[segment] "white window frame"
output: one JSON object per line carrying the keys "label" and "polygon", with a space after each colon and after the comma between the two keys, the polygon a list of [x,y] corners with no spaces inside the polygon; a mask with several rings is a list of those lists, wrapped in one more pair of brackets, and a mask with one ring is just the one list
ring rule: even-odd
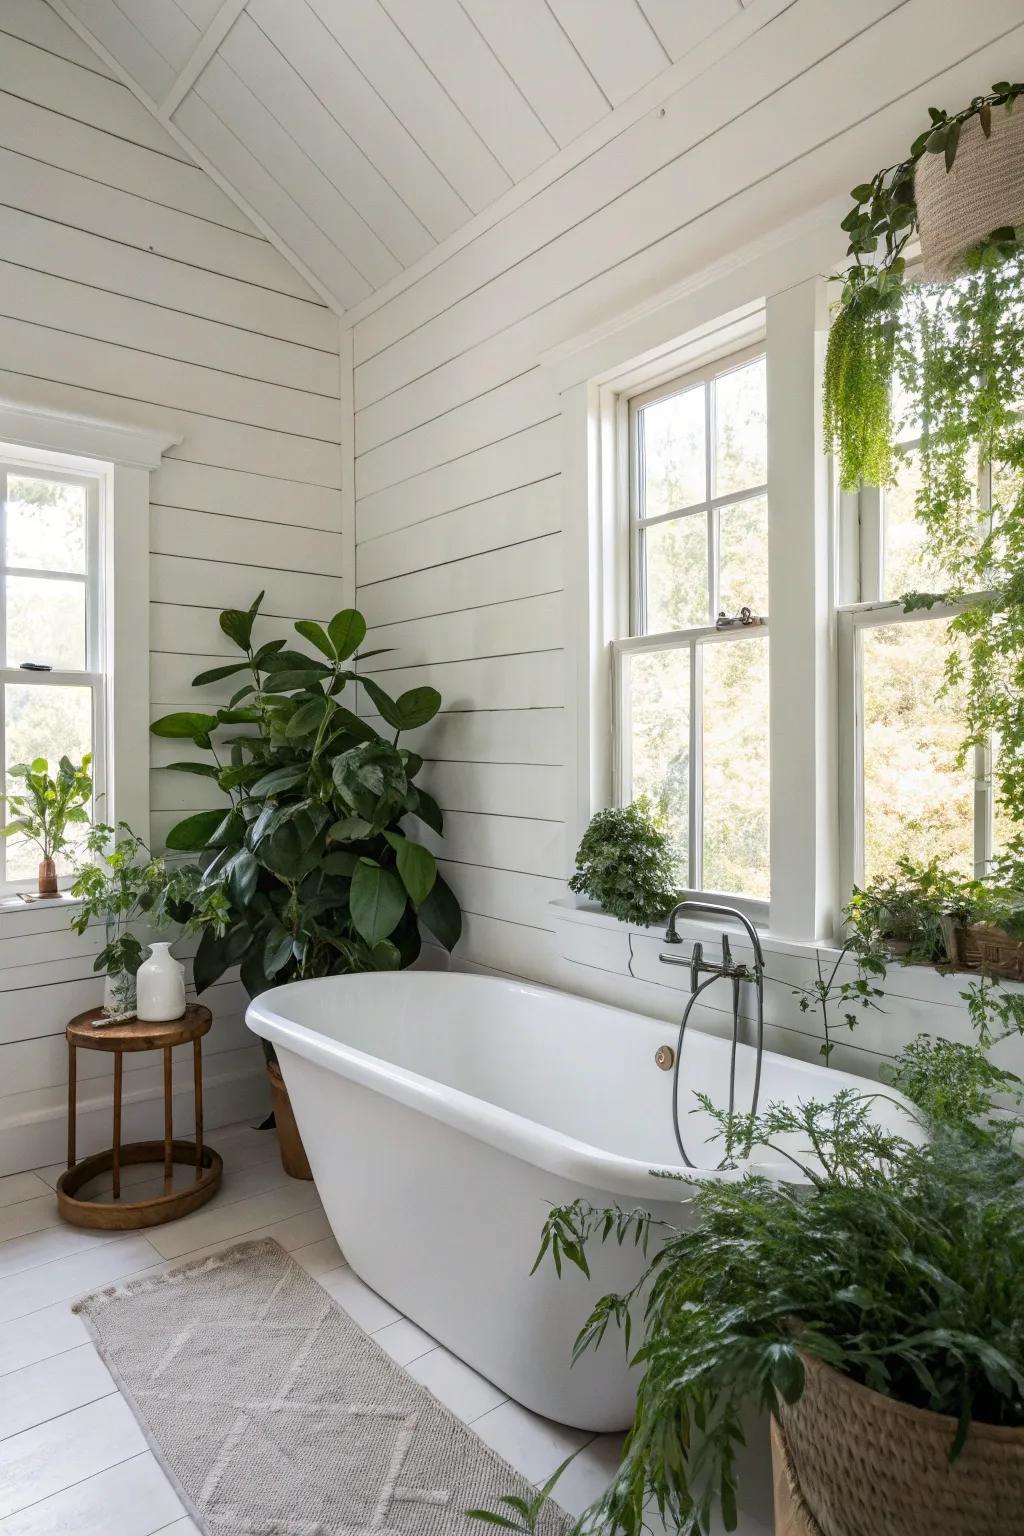
{"label": "white window frame", "polygon": [[566,856],[569,863],[593,813],[612,804],[613,757],[611,644],[627,633],[629,585],[625,559],[628,480],[621,450],[624,397],[764,339],[768,360],[769,565],[770,657],[769,669],[771,894],[766,937],[798,944],[831,943],[839,922],[836,628],[832,603],[834,560],[831,475],[822,444],[820,402],[831,290],[822,275],[843,259],[833,208],[824,208],[745,241],[703,271],[690,270],[670,288],[623,289],[620,308],[612,294],[603,296],[605,318],[589,330],[556,345],[540,359],[561,402],[561,478],[568,620],[565,653]]}
{"label": "white window frame", "polygon": [[[611,642],[612,687],[613,803],[625,805],[633,799],[629,673],[628,659],[636,654],[681,650],[689,652],[689,751],[686,895],[735,905],[756,921],[768,922],[769,901],[740,892],[721,892],[703,884],[703,704],[702,661],[705,645],[766,639],[770,630],[767,621],[744,628],[717,629],[715,621],[719,610],[719,509],[768,496],[768,482],[723,494],[713,494],[715,433],[713,381],[767,354],[764,338],[726,352],[714,347],[711,359],[646,389],[624,394],[625,418],[619,412],[619,432],[626,431],[626,440],[619,445],[628,465],[628,528],[629,612],[628,633]],[[704,384],[705,494],[700,501],[648,518],[641,517],[642,445],[637,421],[645,407]],[[659,634],[644,634],[644,560],[641,555],[643,529],[682,518],[699,516],[705,520],[708,558],[708,595],[707,624]]]}
{"label": "white window frame", "polygon": [[[840,867],[843,896],[864,883],[864,733],[862,640],[865,630],[901,624],[945,621],[993,594],[981,590],[969,593],[955,603],[936,603],[930,608],[905,612],[898,598],[885,598],[886,500],[884,490],[865,486],[859,492],[841,497],[839,540],[842,550],[837,592],[843,596],[855,588],[861,601],[837,602],[839,681],[840,781]],[[989,746],[977,746],[973,753],[974,812],[973,873],[977,879],[986,874],[992,858],[995,803],[992,756]],[[991,465],[982,463],[978,469],[979,510],[991,507]],[[920,449],[921,438],[903,440],[899,447],[908,453]]]}
{"label": "white window frame", "polygon": [[[105,816],[107,740],[107,662],[103,613],[102,551],[104,516],[104,477],[95,471],[75,470],[68,466],[76,461],[65,455],[26,455],[25,449],[0,449],[0,654],[6,654],[6,575],[49,581],[79,580],[85,589],[86,632],[85,665],[82,669],[38,671],[0,664],[0,766],[6,762],[5,703],[6,686],[37,687],[73,686],[88,689],[91,701],[91,719],[93,800],[89,810],[95,820]],[[86,568],[84,573],[11,566],[5,564],[8,480],[14,474],[82,488],[86,501]],[[0,895],[33,888],[33,880],[7,878],[7,840],[0,842]],[[7,804],[0,804],[0,825],[6,824]],[[66,876],[59,884],[70,883]]]}
{"label": "white window frame", "polygon": [[[103,800],[95,808],[105,822],[127,821],[147,842],[150,836],[149,569],[150,475],[159,468],[163,454],[183,439],[176,421],[139,423],[94,417],[64,408],[62,388],[40,386],[40,396],[29,399],[0,398],[0,461],[14,461],[35,472],[60,470],[96,484],[97,598],[93,606],[96,625],[94,656],[103,658],[102,676],[93,677],[99,697],[95,748],[102,763]],[[18,682],[31,675],[11,668]],[[56,681],[65,674],[35,674]],[[66,674],[80,682],[83,673]]]}

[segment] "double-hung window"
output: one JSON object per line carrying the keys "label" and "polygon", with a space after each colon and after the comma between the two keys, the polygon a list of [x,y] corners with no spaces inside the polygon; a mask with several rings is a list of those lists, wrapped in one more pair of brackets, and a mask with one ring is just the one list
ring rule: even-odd
{"label": "double-hung window", "polygon": [[[993,782],[993,741],[976,747],[960,762],[966,715],[963,690],[946,686],[949,621],[956,609],[938,604],[905,613],[901,598],[909,592],[940,593],[951,585],[951,576],[937,561],[924,526],[914,515],[921,476],[919,428],[911,423],[901,441],[896,485],[884,491],[868,488],[841,501],[839,546],[850,553],[840,565],[839,622],[840,666],[842,889],[890,873],[898,856],[922,863],[934,857],[964,876],[983,876],[1007,834]],[[973,474],[979,543],[989,530],[993,495],[993,467],[977,461]],[[985,595],[978,591],[961,599],[965,605]]]}
{"label": "double-hung window", "polygon": [[664,815],[679,859],[680,882],[691,891],[768,902],[769,888],[768,563],[766,361],[762,344],[634,396],[628,403],[630,528],[630,635],[612,643],[616,799],[622,804],[644,793]]}
{"label": "double-hung window", "polygon": [[[103,631],[100,612],[100,516],[101,482],[99,476],[71,472],[36,456],[29,462],[13,454],[0,456],[0,748],[8,792],[24,787],[9,775],[13,765],[46,757],[52,773],[63,754],[78,763],[87,752],[93,755],[93,777],[97,792],[101,792],[104,769],[104,686]],[[38,849],[23,837],[0,840],[0,890],[10,890],[33,879],[39,859]],[[70,866],[58,857],[58,871],[66,875]]]}

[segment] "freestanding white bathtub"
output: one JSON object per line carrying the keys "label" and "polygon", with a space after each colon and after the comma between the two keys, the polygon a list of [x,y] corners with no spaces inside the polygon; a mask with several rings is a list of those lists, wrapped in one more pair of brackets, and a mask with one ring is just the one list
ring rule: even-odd
{"label": "freestanding white bathtub", "polygon": [[[246,1022],[276,1049],[321,1198],[336,1238],[353,1269],[367,1284],[510,1397],[553,1420],[593,1431],[621,1430],[632,1421],[633,1391],[622,1342],[612,1334],[570,1368],[572,1341],[599,1295],[634,1285],[643,1259],[631,1246],[593,1245],[591,1282],[570,1265],[559,1280],[549,1259],[530,1277],[548,1208],[582,1197],[599,1206],[643,1207],[677,1225],[687,1220],[686,1188],[652,1176],[652,1169],[681,1168],[670,1119],[671,1074],[657,1069],[654,1052],[664,1043],[675,1044],[675,1027],[545,988],[466,974],[408,971],[302,981],[272,990],[250,1004]],[[679,1093],[688,1154],[702,1153],[711,1170],[721,1157],[703,1113],[689,1114],[695,1089],[727,1103],[729,1044],[694,1029],[687,1032]],[[842,1086],[878,1091],[872,1082],[764,1052],[760,1103],[831,1097]],[[748,1107],[755,1051],[741,1045],[737,1070],[737,1107]]]}

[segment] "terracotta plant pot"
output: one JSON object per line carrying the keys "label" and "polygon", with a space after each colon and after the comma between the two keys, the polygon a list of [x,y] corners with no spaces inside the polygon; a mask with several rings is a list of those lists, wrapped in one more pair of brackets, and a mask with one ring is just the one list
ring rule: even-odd
{"label": "terracotta plant pot", "polygon": [[967,252],[997,229],[1024,223],[1024,176],[1020,175],[1024,152],[1024,112],[1009,112],[1002,106],[992,111],[991,138],[986,139],[978,117],[971,118],[964,124],[952,169],[947,173],[943,154],[926,154],[918,164],[915,179],[915,192],[924,272],[928,281],[944,281],[957,273]]}
{"label": "terracotta plant pot", "polygon": [[954,1419],[886,1397],[804,1355],[805,1391],[797,1403],[781,1407],[781,1432],[773,1435],[776,1530],[789,1536],[916,1536],[1020,1536],[1024,1525],[1024,1429],[973,1422],[961,1454],[951,1463],[948,1456],[958,1427]]}
{"label": "terracotta plant pot", "polygon": [[273,1108],[283,1167],[287,1174],[295,1179],[309,1180],[313,1177],[298,1129],[284,1080],[276,1061],[267,1064],[267,1070],[272,1096]]}
{"label": "terracotta plant pot", "polygon": [[54,860],[50,858],[45,858],[38,865],[38,895],[46,897],[56,897],[58,893],[57,875]]}

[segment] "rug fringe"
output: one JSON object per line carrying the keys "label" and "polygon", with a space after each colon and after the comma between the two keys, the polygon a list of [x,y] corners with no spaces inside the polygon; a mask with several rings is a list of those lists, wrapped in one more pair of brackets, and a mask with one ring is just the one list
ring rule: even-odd
{"label": "rug fringe", "polygon": [[78,1298],[70,1308],[77,1315],[90,1305],[105,1304],[112,1300],[135,1294],[143,1294],[170,1284],[175,1284],[186,1277],[199,1273],[209,1273],[224,1266],[228,1262],[256,1250],[273,1249],[286,1252],[274,1238],[242,1240],[217,1253],[179,1263],[169,1260],[168,1266],[157,1274],[136,1276]]}

